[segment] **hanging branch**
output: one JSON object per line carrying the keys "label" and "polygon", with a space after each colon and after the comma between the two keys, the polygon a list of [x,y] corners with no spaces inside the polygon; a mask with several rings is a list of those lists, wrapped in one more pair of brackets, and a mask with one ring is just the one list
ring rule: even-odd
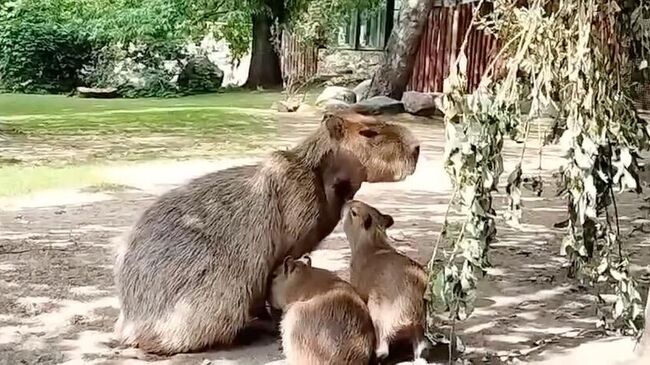
{"label": "hanging branch", "polygon": [[[639,0],[625,2],[626,12],[616,0],[587,0],[579,2],[532,0],[520,8],[507,0],[494,0],[493,12],[478,20],[475,15],[471,23],[479,25],[505,42],[497,57],[505,61],[506,74],[492,81],[497,58],[489,65],[477,90],[467,96],[465,42],[444,84],[445,144],[445,167],[458,194],[450,203],[458,207],[464,216],[460,231],[456,237],[448,233],[451,249],[446,255],[446,265],[435,272],[432,259],[428,296],[430,313],[449,311],[452,319],[464,319],[472,312],[477,280],[489,265],[487,254],[494,229],[494,213],[491,195],[503,170],[501,152],[504,135],[524,144],[519,163],[508,179],[509,215],[517,220],[520,216],[521,166],[532,119],[539,117],[541,108],[555,106],[558,113],[549,140],[557,139],[565,152],[566,163],[561,169],[561,194],[568,199],[570,217],[562,248],[571,263],[571,273],[585,285],[594,286],[598,292],[613,292],[617,299],[613,306],[600,306],[603,324],[637,332],[642,326],[642,307],[635,280],[629,275],[629,263],[622,240],[614,191],[639,190],[637,150],[648,147],[648,131],[646,123],[638,117],[631,100],[632,85],[630,64],[624,45],[628,43],[639,23],[650,24],[647,18],[642,19],[635,7],[648,7]],[[531,101],[531,107],[526,116],[521,116],[520,105],[522,100]],[[614,219],[601,219],[610,215],[610,205],[613,209]]]}

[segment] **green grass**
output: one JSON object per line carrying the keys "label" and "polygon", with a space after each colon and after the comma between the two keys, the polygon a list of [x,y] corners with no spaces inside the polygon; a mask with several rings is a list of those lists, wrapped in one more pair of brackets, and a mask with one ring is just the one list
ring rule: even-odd
{"label": "green grass", "polygon": [[4,117],[33,115],[52,116],[80,113],[115,111],[135,111],[148,108],[187,107],[225,107],[267,109],[275,101],[281,98],[280,92],[265,92],[243,91],[238,90],[223,93],[207,94],[175,98],[110,99],[87,99],[57,95],[0,94],[0,120]]}
{"label": "green grass", "polygon": [[1,130],[11,135],[78,135],[135,134],[144,135],[155,133],[178,135],[202,135],[252,134],[261,133],[268,125],[264,116],[268,117],[271,104],[281,96],[277,93],[253,93],[234,92],[168,99],[117,99],[105,100],[70,98],[62,96],[36,95],[0,94],[0,120],[4,120]]}
{"label": "green grass", "polygon": [[103,182],[100,168],[90,165],[82,166],[69,166],[58,168],[47,166],[6,166],[0,167],[0,197],[20,196],[29,194],[38,191],[56,188],[73,188],[85,186],[98,185]]}
{"label": "green grass", "polygon": [[24,195],[39,190],[54,188],[81,187],[101,183],[100,166],[110,161],[127,161],[172,158],[213,157],[217,155],[246,153],[264,148],[276,133],[275,119],[271,109],[272,103],[284,97],[278,92],[229,91],[221,93],[162,99],[154,98],[132,99],[86,99],[56,95],[0,94],[0,196]]}

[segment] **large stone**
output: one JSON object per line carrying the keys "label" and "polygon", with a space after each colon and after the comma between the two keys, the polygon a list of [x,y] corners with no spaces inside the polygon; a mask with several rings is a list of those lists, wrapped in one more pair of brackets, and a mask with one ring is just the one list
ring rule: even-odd
{"label": "large stone", "polygon": [[119,97],[119,93],[118,89],[113,87],[100,88],[77,87],[77,92],[80,98],[114,98]]}
{"label": "large stone", "polygon": [[279,112],[295,112],[298,108],[300,106],[300,102],[295,100],[287,100],[283,101],[279,101],[275,103],[271,106]]}
{"label": "large stone", "polygon": [[347,88],[339,86],[329,86],[319,95],[316,101],[316,106],[322,106],[329,100],[337,100],[342,101],[346,103],[351,104],[356,102],[356,94],[351,90]]}
{"label": "large stone", "polygon": [[339,100],[335,99],[329,99],[322,104],[323,109],[327,112],[336,112],[340,111],[347,110],[350,108],[350,104],[349,104],[344,101]]}
{"label": "large stone", "polygon": [[300,105],[296,111],[296,112],[301,113],[318,113],[319,111],[319,109],[311,105],[306,103],[305,103],[300,104]]}
{"label": "large stone", "polygon": [[223,71],[215,64],[210,61],[207,57],[200,56],[190,59],[180,73],[178,77],[177,83],[179,87],[195,91],[201,91],[206,92],[215,91],[221,87],[223,81],[224,75]]}
{"label": "large stone", "polygon": [[363,114],[375,115],[378,114],[396,114],[404,112],[404,106],[402,102],[385,96],[376,96],[371,98],[361,101],[352,106],[352,109],[357,112]]}
{"label": "large stone", "polygon": [[356,95],[357,101],[361,101],[366,99],[372,82],[372,79],[367,79],[356,86],[353,90]]}
{"label": "large stone", "polygon": [[420,116],[431,116],[435,114],[442,114],[436,105],[435,95],[430,93],[425,93],[413,91],[408,91],[403,94],[402,99],[405,111],[412,114]]}

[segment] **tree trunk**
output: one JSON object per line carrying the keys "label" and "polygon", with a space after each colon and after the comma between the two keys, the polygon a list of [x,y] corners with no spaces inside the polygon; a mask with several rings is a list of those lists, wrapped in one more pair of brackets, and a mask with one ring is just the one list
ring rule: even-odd
{"label": "tree trunk", "polygon": [[434,0],[409,0],[403,2],[398,22],[393,29],[387,44],[384,61],[375,74],[367,97],[381,95],[388,96],[395,99],[400,100],[410,79],[421,37],[430,12],[433,7]]}
{"label": "tree trunk", "polygon": [[247,81],[245,87],[253,89],[260,87],[265,88],[281,88],[283,84],[279,57],[271,41],[271,25],[274,23],[272,17],[266,12],[256,12],[252,17],[253,35],[251,59]]}

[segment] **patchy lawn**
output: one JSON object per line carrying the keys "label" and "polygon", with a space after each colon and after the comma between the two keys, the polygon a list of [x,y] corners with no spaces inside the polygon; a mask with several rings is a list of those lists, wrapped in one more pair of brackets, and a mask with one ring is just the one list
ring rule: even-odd
{"label": "patchy lawn", "polygon": [[270,109],[272,103],[282,97],[280,93],[238,91],[234,92],[166,99],[85,99],[57,96],[0,94],[0,131],[5,139],[0,150],[0,162],[24,165],[46,165],[50,166],[77,165],[110,161],[125,161],[166,158],[180,159],[230,154],[254,153],[267,148],[269,138],[275,135],[274,115]]}
{"label": "patchy lawn", "polygon": [[269,142],[277,133],[276,116],[270,109],[272,103],[284,97],[278,92],[231,91],[232,92],[163,99],[86,99],[52,95],[0,94],[0,197],[18,196],[55,188],[75,188],[105,183],[104,168],[108,164],[157,159],[215,158],[230,155],[250,155],[269,149]]}
{"label": "patchy lawn", "polygon": [[0,94],[0,119],[4,119],[9,116],[29,116],[60,115],[122,110],[136,111],[148,108],[158,108],[181,107],[193,108],[206,107],[232,107],[266,109],[275,101],[280,99],[281,95],[277,92],[265,92],[238,90],[229,92],[206,94],[175,98],[150,98],[128,99],[88,99],[55,95]]}
{"label": "patchy lawn", "polygon": [[99,184],[103,181],[102,176],[98,167],[90,165],[85,165],[81,166],[52,167],[46,166],[0,166],[0,197],[8,197],[26,195],[42,190],[47,190],[53,188],[71,188]]}

